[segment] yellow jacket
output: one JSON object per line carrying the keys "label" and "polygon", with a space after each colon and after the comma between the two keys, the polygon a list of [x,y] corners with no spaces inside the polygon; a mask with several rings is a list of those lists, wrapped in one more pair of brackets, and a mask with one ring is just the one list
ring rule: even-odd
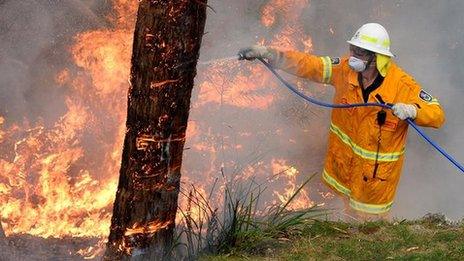
{"label": "yellow jacket", "polygon": [[[377,214],[389,211],[392,205],[403,164],[408,124],[394,116],[391,111],[387,111],[385,124],[380,128],[377,122],[378,107],[364,107],[349,109],[332,109],[327,155],[322,177],[327,184],[338,192],[350,197],[350,206],[357,210],[368,213]],[[342,59],[326,57],[319,57],[295,51],[277,52],[277,57],[272,61],[273,66],[300,77],[306,78],[316,82],[329,84],[335,87],[334,103],[341,104],[363,103],[362,92],[358,80],[358,73],[349,68],[347,57]],[[444,122],[445,118],[444,113],[437,100],[422,90],[415,80],[395,64],[391,62],[383,83],[369,95],[368,102],[380,102],[375,98],[378,93],[385,103],[400,103],[415,104],[417,109],[416,125],[439,128]],[[375,177],[373,176],[376,159],[379,135],[381,139],[377,161],[379,165]]]}

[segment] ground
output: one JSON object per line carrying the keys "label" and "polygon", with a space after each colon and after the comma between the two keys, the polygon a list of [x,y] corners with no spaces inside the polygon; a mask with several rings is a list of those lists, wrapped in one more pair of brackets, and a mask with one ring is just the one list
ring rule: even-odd
{"label": "ground", "polygon": [[283,235],[279,238],[256,238],[245,246],[241,246],[221,255],[204,255],[199,260],[464,260],[464,223],[448,223],[441,215],[429,215],[418,221],[400,221],[386,222],[382,221],[359,224],[353,224],[338,222],[316,221],[305,226],[302,230],[295,234]]}
{"label": "ground", "polygon": [[[388,222],[382,221],[362,223],[357,224],[342,222],[316,220],[303,225],[290,231],[283,231],[277,236],[268,237],[264,234],[250,234],[240,239],[235,246],[222,254],[210,255],[203,254],[199,259],[204,261],[225,260],[464,260],[464,222],[449,223],[440,215],[428,215],[422,219],[414,221],[400,220]],[[85,249],[98,243],[99,238],[80,238],[46,239],[25,235],[17,235],[0,240],[0,260],[79,260],[90,259],[97,260],[101,259],[101,250],[95,256],[76,253],[80,249]]]}
{"label": "ground", "polygon": [[[4,239],[0,238],[0,261],[20,261],[25,260],[29,261],[36,260],[83,260],[93,255],[92,253],[80,252],[78,251],[82,249],[88,249],[99,244],[100,238],[50,238],[46,239],[29,235],[15,235]],[[94,258],[98,260],[98,255]]]}

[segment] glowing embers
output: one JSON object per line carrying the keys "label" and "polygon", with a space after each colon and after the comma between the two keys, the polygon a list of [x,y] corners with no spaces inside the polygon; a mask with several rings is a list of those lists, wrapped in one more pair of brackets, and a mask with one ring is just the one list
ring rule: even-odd
{"label": "glowing embers", "polygon": [[143,151],[147,150],[151,142],[152,143],[158,143],[154,135],[148,135],[144,134],[136,138],[136,146],[137,150],[143,150]]}
{"label": "glowing embers", "polygon": [[151,89],[154,89],[159,88],[171,83],[175,83],[179,81],[179,79],[174,79],[176,80],[166,80],[159,82],[152,82],[150,86]]}
{"label": "glowing embers", "polygon": [[172,222],[166,221],[168,222],[164,222],[157,220],[144,224],[135,223],[131,228],[126,229],[124,236],[132,236],[140,234],[152,234],[160,230],[168,227],[171,223]]}
{"label": "glowing embers", "polygon": [[112,244],[117,245],[118,251],[131,255],[139,251],[144,252],[147,248],[156,232],[158,232],[161,230],[166,229],[173,224],[169,221],[164,222],[159,220],[155,220],[144,224],[135,222],[131,228],[127,228],[124,232],[124,238],[120,241]]}
{"label": "glowing embers", "polygon": [[146,33],[144,38],[145,42],[145,46],[150,48],[154,47],[153,46],[152,42],[155,36],[155,35],[150,33]]}
{"label": "glowing embers", "polygon": [[136,146],[137,150],[139,150],[146,151],[149,147],[154,145],[156,149],[157,148],[161,148],[161,143],[180,142],[185,141],[185,134],[180,135],[180,138],[179,136],[166,138],[159,138],[158,136],[146,134],[141,134],[140,136],[136,138]]}

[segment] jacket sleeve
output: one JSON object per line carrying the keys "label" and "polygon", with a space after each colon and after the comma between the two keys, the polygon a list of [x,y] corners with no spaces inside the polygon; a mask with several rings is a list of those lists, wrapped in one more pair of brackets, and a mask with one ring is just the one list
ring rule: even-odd
{"label": "jacket sleeve", "polygon": [[[316,82],[328,84],[332,84],[333,66],[334,61],[328,56],[320,57],[305,53],[294,51],[286,51],[284,52],[273,49],[275,58],[271,61],[271,65],[276,68],[283,70],[288,73]],[[338,59],[337,64],[340,62]]]}
{"label": "jacket sleeve", "polygon": [[439,103],[438,99],[429,94],[420,87],[412,78],[408,78],[405,83],[405,84],[409,86],[409,92],[408,103],[413,104],[417,107],[417,115],[414,121],[419,126],[439,128],[444,124],[445,120],[445,114]]}

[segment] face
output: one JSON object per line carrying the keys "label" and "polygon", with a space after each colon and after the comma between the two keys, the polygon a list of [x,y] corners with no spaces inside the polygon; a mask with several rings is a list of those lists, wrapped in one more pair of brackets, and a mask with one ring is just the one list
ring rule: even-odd
{"label": "face", "polygon": [[369,60],[371,61],[370,66],[375,65],[376,58],[374,53],[365,49],[352,45],[351,44],[349,48],[350,52],[350,56],[352,56],[362,60],[366,62],[366,64]]}
{"label": "face", "polygon": [[361,48],[356,46],[350,45],[349,51],[350,49],[350,55],[357,58],[362,60],[367,61],[373,56],[373,54],[372,52]]}

